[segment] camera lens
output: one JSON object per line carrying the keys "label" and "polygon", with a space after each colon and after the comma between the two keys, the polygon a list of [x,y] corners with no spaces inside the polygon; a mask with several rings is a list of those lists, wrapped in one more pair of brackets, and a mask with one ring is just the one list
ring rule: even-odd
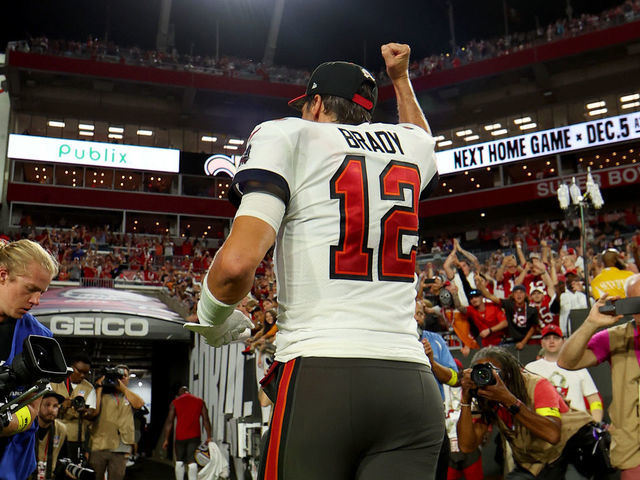
{"label": "camera lens", "polygon": [[471,376],[471,380],[479,387],[483,387],[496,384],[496,380],[493,375],[493,371],[494,367],[490,364],[477,364],[472,367]]}
{"label": "camera lens", "polygon": [[56,369],[54,362],[52,360],[50,352],[44,346],[37,344],[33,344],[33,352],[36,364],[40,369],[47,371],[55,371]]}

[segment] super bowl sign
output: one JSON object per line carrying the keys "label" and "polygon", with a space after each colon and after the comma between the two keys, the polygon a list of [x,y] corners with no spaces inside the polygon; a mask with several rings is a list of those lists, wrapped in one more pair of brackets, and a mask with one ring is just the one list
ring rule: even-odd
{"label": "super bowl sign", "polygon": [[105,167],[175,173],[179,172],[179,150],[107,143],[64,139],[58,138],[11,134],[9,138],[8,153],[8,158],[99,167]]}
{"label": "super bowl sign", "polygon": [[209,176],[227,175],[231,177],[234,177],[241,158],[239,155],[229,156],[222,154],[214,154],[206,159],[204,163],[204,173]]}
{"label": "super bowl sign", "polygon": [[495,166],[507,163],[551,155],[563,152],[573,151],[640,138],[640,112],[635,112],[631,114],[616,116],[522,135],[438,152],[436,155],[439,175],[459,172],[482,167]]}

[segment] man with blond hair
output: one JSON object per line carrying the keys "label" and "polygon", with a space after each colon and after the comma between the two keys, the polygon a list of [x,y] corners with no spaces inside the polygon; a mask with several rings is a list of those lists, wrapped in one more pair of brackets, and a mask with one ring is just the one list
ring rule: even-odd
{"label": "man with blond hair", "polygon": [[[50,330],[36,320],[28,311],[38,305],[42,294],[47,290],[51,281],[58,273],[58,262],[37,243],[26,239],[14,242],[0,244],[0,360],[10,365],[15,356],[21,353],[24,340],[30,335],[53,336]],[[4,480],[24,480],[36,468],[35,443],[37,424],[34,420],[38,414],[41,399],[37,400],[13,413],[11,422],[1,430],[0,445],[0,470]]]}

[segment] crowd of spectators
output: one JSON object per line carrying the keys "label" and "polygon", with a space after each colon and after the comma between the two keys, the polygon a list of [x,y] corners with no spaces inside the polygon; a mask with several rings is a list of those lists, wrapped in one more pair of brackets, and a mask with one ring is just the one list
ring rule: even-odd
{"label": "crowd of spectators", "polygon": [[[253,60],[223,55],[218,58],[209,56],[180,53],[174,48],[169,52],[142,49],[136,46],[130,47],[119,46],[112,41],[105,42],[90,35],[86,41],[50,39],[43,36],[26,40],[10,42],[6,49],[79,58],[86,58],[107,62],[204,73],[214,75],[265,81],[269,82],[305,85],[310,75],[309,71],[274,65],[267,65]],[[640,18],[640,0],[626,0],[619,5],[596,14],[583,13],[574,17],[573,12],[567,12],[567,16],[528,32],[518,32],[492,39],[471,40],[463,45],[459,45],[451,52],[433,54],[410,65],[410,75],[415,78],[474,62],[506,55],[528,49],[537,45],[577,36],[590,32],[604,29]],[[388,83],[386,72],[380,71],[378,78],[381,83]]]}
{"label": "crowd of spectators", "polygon": [[581,246],[562,236],[569,221],[547,222],[525,226],[515,226],[509,231],[500,233],[498,248],[472,253],[464,248],[458,238],[443,238],[433,244],[432,250],[437,255],[429,255],[420,272],[417,298],[416,319],[421,329],[438,332],[448,338],[451,348],[460,348],[465,355],[482,346],[510,344],[521,350],[529,343],[536,343],[543,328],[552,325],[560,327],[565,336],[571,333],[570,310],[588,308],[587,289],[592,304],[603,292],[600,278],[613,276],[622,279],[638,271],[640,263],[640,234],[638,230],[637,207],[632,207],[623,212],[613,212],[602,217],[595,217],[587,229],[587,249],[588,269],[585,269]]}
{"label": "crowd of spectators", "polygon": [[[551,220],[523,225],[510,225],[499,229],[469,230],[463,235],[440,236],[421,245],[417,317],[422,329],[438,332],[447,337],[452,348],[461,348],[465,354],[483,345],[510,342],[520,348],[537,338],[542,328],[549,324],[558,325],[567,334],[569,311],[573,308],[585,308],[587,304],[584,292],[585,271],[579,239],[580,231],[578,221],[568,217],[561,220]],[[92,228],[75,226],[69,229],[22,229],[6,239],[29,238],[37,241],[54,254],[61,266],[57,281],[77,282],[85,286],[144,285],[159,288],[179,302],[186,317],[195,314],[202,281],[219,243],[215,240],[115,233],[109,228]],[[640,219],[640,209],[635,205],[622,210],[614,210],[590,217],[586,230],[589,264],[588,281],[592,280],[606,267],[601,252],[611,248],[617,249],[621,261],[631,271],[637,271]],[[273,342],[277,328],[277,289],[272,261],[269,255],[257,270],[253,290],[240,306],[255,324],[246,352],[273,353]]]}
{"label": "crowd of spectators", "polygon": [[[640,18],[640,0],[626,0],[625,2],[613,8],[602,11],[599,15],[585,13],[575,16],[571,12],[567,12],[567,17],[560,18],[544,27],[540,26],[533,30],[526,32],[518,32],[496,38],[479,40],[473,39],[463,45],[458,45],[453,53],[446,53],[434,54],[419,61],[414,61],[410,66],[410,75],[414,78],[421,77],[439,71],[458,67],[465,64],[506,55],[528,49],[541,44],[578,36],[587,33],[608,28]],[[381,71],[381,79],[385,75]]]}
{"label": "crowd of spectators", "polygon": [[[557,250],[577,246],[580,239],[580,223],[578,218],[565,217],[521,224],[509,224],[499,227],[469,228],[464,231],[448,234],[430,235],[427,231],[422,235],[419,253],[437,259],[446,256],[453,248],[453,239],[457,238],[465,244],[466,248],[473,252],[483,260],[485,256],[513,250],[517,241],[524,245],[527,250],[539,252],[543,241]],[[588,253],[592,255],[609,247],[624,249],[627,244],[624,239],[640,228],[640,209],[633,204],[623,209],[613,209],[599,212],[586,218],[586,240],[590,247]]]}
{"label": "crowd of spectators", "polygon": [[[556,324],[566,323],[568,309],[556,304],[562,297],[573,306],[583,305],[574,294],[570,284],[574,274],[584,279],[584,272],[578,220],[568,217],[564,219],[478,230],[470,229],[459,235],[438,236],[420,242],[419,257],[421,266],[419,299],[424,301],[428,329],[444,332],[456,327],[459,346],[473,348],[483,342],[465,336],[475,333],[473,323],[462,322],[478,303],[469,292],[477,289],[479,297],[507,299],[516,285],[524,285],[526,298],[539,304],[546,301],[555,312],[540,320],[536,333],[553,317]],[[37,241],[55,255],[61,266],[59,276],[54,280],[76,282],[86,286],[143,285],[160,288],[180,303],[186,315],[194,313],[201,288],[201,282],[219,245],[219,240],[115,233],[109,227],[95,228],[76,226],[69,229],[46,229],[24,228],[6,239],[30,238]],[[632,270],[637,262],[640,221],[640,207],[631,206],[623,210],[614,210],[591,216],[586,228],[587,256],[591,259],[588,278],[594,278],[603,268],[600,252],[610,248],[618,249],[624,262],[630,261]],[[257,323],[254,333],[260,349],[275,335],[275,330],[266,335],[277,315],[277,293],[271,260],[267,257],[258,270],[250,299],[258,305],[250,303],[245,312]],[[450,305],[442,305],[440,291],[449,291],[452,296]],[[541,288],[542,298],[537,298],[532,286]],[[265,323],[264,314],[274,309],[270,319]],[[458,309],[453,302],[459,299]]]}
{"label": "crowd of spectators", "polygon": [[[28,238],[38,242],[55,256],[60,264],[60,271],[55,281],[77,283],[81,285],[112,288],[116,285],[157,287],[180,303],[183,315],[188,316],[195,314],[203,278],[210,265],[218,245],[218,240],[186,238],[176,239],[170,236],[125,234],[112,232],[110,228],[93,228],[79,225],[68,229],[46,229],[24,228],[11,234],[0,236],[7,241],[21,238]],[[240,307],[252,318],[255,326],[248,351],[273,351],[273,342],[276,331],[277,305],[275,277],[271,257],[267,256],[257,270],[255,283],[250,296],[245,299]]]}
{"label": "crowd of spectators", "polygon": [[185,238],[178,240],[170,236],[125,234],[112,232],[109,228],[89,228],[85,226],[75,226],[69,229],[24,229],[2,237],[8,240],[27,238],[37,241],[52,253],[60,263],[60,273],[54,280],[64,282],[78,282],[86,286],[112,287],[116,284],[131,285],[143,285],[161,287],[171,296],[179,300],[187,311],[194,311],[200,289],[200,281],[210,264],[218,244],[217,240]]}
{"label": "crowd of spectators", "polygon": [[305,85],[311,72],[282,66],[268,65],[248,59],[224,55],[219,58],[208,56],[179,53],[175,48],[168,52],[157,50],[145,50],[138,47],[124,47],[117,45],[112,41],[105,42],[90,35],[85,41],[53,39],[42,36],[25,41],[11,42],[7,49],[36,53],[69,57],[90,59],[98,61],[182,71],[203,73],[212,75],[280,83]]}

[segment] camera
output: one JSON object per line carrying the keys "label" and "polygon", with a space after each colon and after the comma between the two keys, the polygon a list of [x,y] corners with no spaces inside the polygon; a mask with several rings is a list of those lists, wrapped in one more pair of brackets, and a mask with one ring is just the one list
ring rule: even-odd
{"label": "camera", "polygon": [[110,390],[114,390],[118,386],[119,380],[123,379],[126,375],[126,371],[122,368],[114,367],[106,367],[103,372],[104,378],[102,385],[105,391]]}
{"label": "camera", "polygon": [[74,464],[71,459],[67,458],[62,458],[57,461],[63,468],[64,475],[57,475],[58,478],[70,478],[74,480],[95,480],[95,471],[89,468],[84,467],[80,464]]}
{"label": "camera", "polygon": [[482,388],[487,386],[494,385],[497,383],[492,371],[495,371],[500,375],[501,371],[490,363],[481,363],[473,366],[470,376],[472,381],[476,384],[477,387]]}
{"label": "camera", "polygon": [[606,301],[605,305],[599,308],[600,313],[614,316],[619,315],[632,315],[640,313],[640,297],[630,297],[618,299],[614,302],[610,301]]}
{"label": "camera", "polygon": [[10,368],[3,364],[0,374],[0,393],[5,393],[19,386],[25,386],[35,383],[39,380],[46,379],[52,382],[58,382],[63,381],[71,370],[68,370],[63,354],[57,341],[49,337],[34,335],[28,335],[23,344],[23,351],[14,358]]}
{"label": "camera", "polygon": [[61,348],[57,341],[49,337],[34,335],[30,335],[24,340],[22,352],[14,357],[10,367],[6,365],[0,365],[0,415],[0,424],[6,426],[11,421],[12,413],[30,403],[35,399],[44,395],[46,387],[49,382],[62,382],[72,371],[66,364]]}
{"label": "camera", "polygon": [[80,395],[78,395],[71,400],[71,406],[76,410],[82,410],[87,408],[84,397]]}

